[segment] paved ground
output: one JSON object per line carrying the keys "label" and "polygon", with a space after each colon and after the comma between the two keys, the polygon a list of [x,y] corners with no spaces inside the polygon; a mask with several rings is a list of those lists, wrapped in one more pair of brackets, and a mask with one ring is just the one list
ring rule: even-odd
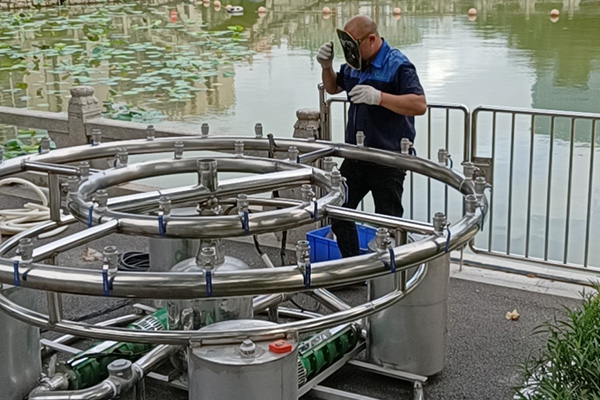
{"label": "paved ground", "polygon": [[[575,306],[580,302],[576,299],[505,287],[477,281],[493,282],[493,278],[477,279],[483,275],[468,269],[459,274],[456,269],[450,282],[447,357],[446,366],[442,372],[429,380],[425,387],[425,399],[508,399],[512,397],[513,388],[523,380],[518,371],[518,365],[537,353],[544,343],[544,338],[533,333],[535,328],[544,322],[563,315],[563,305]],[[346,366],[324,382],[325,385],[384,400],[411,398],[411,385],[393,379],[379,376]],[[119,310],[111,312],[110,316],[131,311],[130,300],[109,300],[68,296],[65,300],[66,318],[82,317],[91,321],[98,320],[86,318],[100,310],[123,306]],[[148,251],[146,239],[113,235],[94,242],[88,245],[98,250],[109,244],[117,245],[119,251],[132,250]],[[185,400],[188,393],[148,379],[146,386],[148,400]],[[252,245],[236,242],[227,242],[227,254],[241,258],[250,264],[261,263]],[[334,292],[352,304],[359,304],[366,299],[365,287],[355,286]],[[81,258],[85,245],[60,255],[59,262],[64,265],[82,264]],[[505,279],[501,283],[521,288],[536,288],[532,285],[511,278]],[[306,308],[314,307],[316,302],[304,295],[299,295],[297,301]],[[517,321],[508,321],[504,314],[516,308],[522,317]],[[11,203],[6,197],[0,196],[0,207],[8,209]],[[274,260],[278,260],[278,250],[265,248]],[[49,337],[53,337],[52,333],[45,333]],[[570,293],[577,292],[571,288]],[[313,397],[305,396],[307,400]]]}

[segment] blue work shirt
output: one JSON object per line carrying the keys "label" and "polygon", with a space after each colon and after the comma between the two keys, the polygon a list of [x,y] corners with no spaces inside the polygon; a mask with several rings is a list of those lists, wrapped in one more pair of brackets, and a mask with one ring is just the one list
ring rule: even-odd
{"label": "blue work shirt", "polygon": [[[337,77],[337,85],[348,93],[358,84],[371,86],[383,92],[396,95],[413,94],[423,95],[424,93],[414,66],[403,53],[396,49],[392,49],[384,39],[383,44],[375,58],[364,72],[353,69],[346,64],[342,65]],[[356,131],[362,131],[365,135],[365,146],[387,150],[400,151],[401,138],[407,138],[413,143],[415,138],[414,117],[398,114],[381,106],[351,103],[348,112],[348,121],[345,138],[346,143],[356,144]]]}

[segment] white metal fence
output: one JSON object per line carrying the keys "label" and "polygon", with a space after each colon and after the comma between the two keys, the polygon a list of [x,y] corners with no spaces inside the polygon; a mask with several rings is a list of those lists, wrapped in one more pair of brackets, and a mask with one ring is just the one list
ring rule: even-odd
{"label": "white metal fence", "polygon": [[[437,149],[445,149],[451,154],[455,169],[462,169],[455,164],[472,161],[492,185],[488,221],[483,232],[470,247],[475,253],[517,260],[526,260],[544,265],[600,272],[600,246],[594,246],[595,238],[600,236],[600,168],[595,162],[600,114],[485,106],[478,106],[471,113],[465,105],[436,103],[429,105],[427,114],[416,118],[417,135],[414,146],[422,157],[437,158]],[[449,193],[442,185],[422,177],[410,176],[405,187],[405,197],[408,201],[408,218],[428,221],[436,211],[444,211],[451,221],[460,216],[462,199],[458,193]],[[321,92],[322,129],[326,138],[339,140],[346,125],[347,99],[339,97],[328,98]]]}
{"label": "white metal fence", "polygon": [[[450,164],[455,169],[462,169],[457,165],[462,162],[473,162],[493,185],[488,220],[483,235],[479,235],[470,248],[476,253],[512,259],[532,261],[545,265],[600,271],[600,246],[594,246],[595,238],[600,236],[600,167],[595,162],[600,114],[483,106],[477,107],[471,112],[461,104],[430,103],[426,115],[416,118],[417,136],[414,144],[421,157],[436,158],[439,149],[444,149],[451,155]],[[145,125],[100,119],[98,110],[90,110],[92,93],[73,90],[75,104],[69,106],[69,113],[49,113],[0,107],[0,124],[48,130],[55,137],[62,136],[66,144],[76,136],[85,138],[91,134],[92,129],[99,128],[111,139],[145,137]],[[444,211],[451,222],[462,216],[462,196],[439,182],[411,174],[407,177],[405,196],[408,200],[406,217],[429,222],[435,212]],[[343,141],[346,122],[347,100],[336,96],[328,99],[321,88],[320,95],[321,134],[323,139]],[[192,133],[197,127],[163,124],[156,128],[157,137]]]}

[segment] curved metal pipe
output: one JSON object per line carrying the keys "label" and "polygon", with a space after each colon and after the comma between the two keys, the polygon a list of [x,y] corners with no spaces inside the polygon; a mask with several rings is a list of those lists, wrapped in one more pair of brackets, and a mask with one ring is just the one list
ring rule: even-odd
{"label": "curved metal pipe", "polygon": [[352,307],[346,303],[332,293],[328,290],[324,289],[315,289],[310,295],[315,298],[328,308],[333,311],[340,311],[347,310]]}
{"label": "curved metal pipe", "polygon": [[33,400],[101,400],[112,399],[117,396],[116,388],[121,382],[115,382],[115,378],[109,376],[106,380],[99,384],[85,389],[75,390],[47,391],[37,388],[30,392],[28,399]]}
{"label": "curved metal pipe", "polygon": [[[206,285],[203,273],[119,273],[112,281],[110,296],[170,299],[206,298],[210,292],[216,297],[241,296],[306,290],[304,278],[295,265],[273,269],[221,272],[214,274],[210,288]],[[268,150],[271,144],[267,139],[186,137],[160,139],[153,141],[137,140],[63,149],[40,155],[27,156],[20,160],[9,160],[0,167],[0,176],[27,169],[25,161],[66,163],[114,156],[118,149],[126,148],[130,154],[141,154],[172,151],[175,141],[181,141],[187,150],[228,150],[237,141],[243,141],[247,150]],[[404,168],[443,182],[464,194],[475,194],[473,182],[459,173],[427,160],[392,152],[346,145],[333,145],[329,142],[277,139],[276,151],[285,151],[293,144],[303,153],[317,152],[325,148],[333,149],[335,156]],[[402,271],[434,258],[446,251],[461,247],[472,239],[479,228],[482,212],[478,209],[474,214],[468,215],[450,227],[447,235],[435,235],[393,249],[397,270]],[[26,265],[28,276],[20,281],[23,287],[57,292],[90,295],[104,295],[105,278],[97,271],[32,263]],[[389,262],[389,255],[372,254],[349,259],[313,264],[310,287],[316,289],[366,280],[388,274],[382,262]],[[219,342],[255,335],[284,337],[287,329],[297,329],[309,332],[355,320],[387,307],[407,294],[414,286],[409,286],[405,292],[397,291],[369,303],[307,322],[283,324],[272,330],[243,330],[209,339]],[[159,332],[133,332],[117,328],[102,328],[62,320],[52,330],[105,339],[157,343],[184,343],[192,339],[205,339],[206,334],[175,331]],[[48,316],[18,306],[0,295],[0,307],[15,317],[38,326],[48,326]],[[119,227],[126,224],[149,235],[155,235],[157,228],[153,219],[137,216],[129,220],[123,217],[118,220]],[[7,259],[0,259],[0,282],[12,283],[15,276],[25,270],[19,270],[19,264]],[[303,222],[311,212],[309,203],[283,210],[292,215],[295,227]],[[177,234],[183,237],[196,237],[199,233],[185,225],[191,221],[182,220],[173,222]],[[273,230],[282,221],[267,213],[259,213],[265,215],[264,224],[256,227]],[[216,231],[229,229],[230,220],[213,220],[220,222],[212,225],[208,221],[204,228]],[[127,169],[123,173],[129,178],[138,176]],[[281,165],[289,169],[291,164],[281,160]],[[321,197],[319,206],[326,204]],[[112,170],[107,174],[120,174]],[[230,230],[225,236],[232,236]],[[313,177],[323,173],[318,171]]]}
{"label": "curved metal pipe", "polygon": [[[169,153],[173,151],[175,142],[182,142],[186,151],[220,151],[233,149],[235,141],[242,141],[246,150],[269,150],[270,144],[268,139],[254,139],[246,137],[214,137],[204,138],[196,137],[158,138],[153,141],[139,140],[133,140],[104,143],[97,146],[91,146],[87,145],[55,150],[45,154],[31,155],[5,161],[0,169],[0,177],[25,171],[25,161],[56,163],[67,163],[114,157],[118,150],[125,148],[129,154]],[[286,151],[291,146],[296,146],[300,152],[305,153],[333,147],[335,151],[334,156],[351,159],[369,161],[390,166],[395,166],[422,174],[456,187],[465,179],[463,175],[431,161],[408,155],[399,154],[395,152],[368,148],[361,148],[353,145],[343,144],[336,144],[326,141],[320,141],[296,139],[277,139],[276,151]],[[461,190],[462,194],[475,194],[472,182],[463,184]]]}
{"label": "curved metal pipe", "polygon": [[312,319],[324,316],[322,314],[306,311],[284,307],[279,307],[278,310],[280,316],[298,319]]}
{"label": "curved metal pipe", "polygon": [[38,236],[43,233],[50,231],[61,226],[72,224],[79,221],[72,216],[66,216],[60,223],[53,221],[49,221],[36,227],[30,229],[26,231],[21,232],[4,241],[0,245],[0,257],[6,256],[4,255],[9,252],[18,246],[20,239],[27,238],[34,238]]}
{"label": "curved metal pipe", "polygon": [[266,295],[258,296],[253,299],[253,309],[254,313],[259,313],[267,309],[275,306],[279,304],[288,300],[292,297],[290,294],[280,293],[278,294]]}
{"label": "curved metal pipe", "polygon": [[[119,272],[113,279],[112,297],[144,298],[155,299],[188,299],[209,297],[203,273],[145,272]],[[224,271],[213,274],[212,281],[212,293],[213,297],[244,296],[285,292],[298,292],[306,289],[303,277],[296,266],[238,271]],[[104,296],[103,277],[100,271],[33,263],[28,266],[27,280],[21,280],[21,286],[28,288],[74,294]],[[381,256],[375,253],[346,259],[316,263],[312,267],[311,289],[354,283],[386,275],[389,271],[384,268],[383,261],[389,261],[389,255]],[[430,236],[394,249],[397,271],[412,267],[436,257],[444,252],[448,239],[443,236]],[[451,232],[448,250],[461,247],[469,241],[478,231],[481,215],[479,211],[471,217],[467,217],[449,228]],[[12,260],[0,259],[0,281],[12,284],[14,277],[14,265]]]}
{"label": "curved metal pipe", "polygon": [[[427,265],[421,265],[407,284],[405,291],[396,290],[374,300],[347,310],[304,321],[281,324],[274,328],[247,328],[234,331],[217,333],[196,331],[147,331],[100,327],[63,320],[52,327],[53,331],[66,333],[98,339],[145,343],[158,343],[178,345],[186,345],[192,340],[200,340],[205,344],[213,343],[217,344],[224,343],[238,342],[242,339],[265,340],[284,338],[291,331],[296,331],[300,333],[309,333],[357,320],[378,312],[395,304],[415,289],[425,277],[427,269]],[[0,308],[13,317],[29,324],[42,327],[47,325],[47,316],[22,307],[0,295]]]}
{"label": "curved metal pipe", "polygon": [[100,383],[94,386],[85,389],[77,390],[71,390],[49,391],[45,388],[41,386],[34,389],[29,395],[29,400],[106,400],[115,398],[120,395],[125,393],[134,386],[150,371],[171,356],[175,349],[174,347],[165,345],[160,345],[132,364],[132,375],[130,379],[124,379],[114,376],[110,376]]}
{"label": "curved metal pipe", "polygon": [[[142,317],[138,314],[127,314],[122,316],[121,316],[110,319],[94,324],[94,325],[99,326],[113,326],[126,325],[140,319]],[[69,344],[79,339],[75,336],[71,335],[64,335],[56,339],[51,341],[58,344]],[[42,356],[43,358],[47,356],[54,351],[53,349],[45,348],[42,351]]]}

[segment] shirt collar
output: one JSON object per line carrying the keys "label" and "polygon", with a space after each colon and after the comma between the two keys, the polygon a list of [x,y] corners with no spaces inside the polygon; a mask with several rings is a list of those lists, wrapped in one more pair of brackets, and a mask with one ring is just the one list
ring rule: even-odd
{"label": "shirt collar", "polygon": [[386,40],[382,38],[383,43],[377,54],[377,55],[373,61],[372,61],[371,65],[377,68],[381,68],[387,55],[391,48],[390,47]]}

